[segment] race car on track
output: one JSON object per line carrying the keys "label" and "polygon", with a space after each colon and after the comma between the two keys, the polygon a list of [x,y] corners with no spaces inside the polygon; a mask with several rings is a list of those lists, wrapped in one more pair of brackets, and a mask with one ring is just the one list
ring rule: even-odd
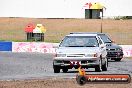
{"label": "race car on track", "polygon": [[113,42],[109,37],[109,36],[103,33],[97,33],[99,37],[100,36],[102,40],[103,40],[106,45],[107,54],[107,58],[112,60],[119,61],[123,58],[123,51],[122,47],[114,43]]}
{"label": "race car on track", "polygon": [[54,58],[53,59],[53,65],[54,73],[59,73],[62,68],[63,73],[64,72],[68,72],[68,69],[72,69],[73,68],[78,69],[81,65],[81,68],[95,68],[95,71],[99,72],[103,71],[107,71],[108,64],[107,55],[106,46],[102,39],[96,34],[87,34],[74,33],[76,34],[72,33],[70,34],[65,36],[65,37],[61,42],[59,46],[56,50],[56,54]]}
{"label": "race car on track", "polygon": [[[122,47],[116,44],[111,40],[109,36],[104,33],[94,32],[74,32],[74,34],[97,34],[99,37],[100,35],[100,37],[106,45],[107,55],[108,60],[112,60],[119,61],[123,58],[123,51]],[[73,33],[72,32],[72,34],[73,34]]]}

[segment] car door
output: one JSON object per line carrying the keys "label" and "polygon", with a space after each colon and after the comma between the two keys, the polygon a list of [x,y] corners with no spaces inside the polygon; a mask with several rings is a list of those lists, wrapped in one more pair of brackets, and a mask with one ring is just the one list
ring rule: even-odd
{"label": "car door", "polygon": [[106,46],[100,37],[99,38],[99,47],[101,51],[102,57],[104,59],[105,59],[107,54],[106,50]]}

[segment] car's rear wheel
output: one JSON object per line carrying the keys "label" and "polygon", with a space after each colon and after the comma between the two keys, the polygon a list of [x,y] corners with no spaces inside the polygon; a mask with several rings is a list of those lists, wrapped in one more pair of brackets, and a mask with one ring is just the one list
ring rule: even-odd
{"label": "car's rear wheel", "polygon": [[99,65],[96,66],[95,69],[96,72],[101,72],[102,70],[102,60],[99,60]]}
{"label": "car's rear wheel", "polygon": [[60,69],[59,66],[54,66],[53,69],[54,69],[54,73],[60,73]]}
{"label": "car's rear wheel", "polygon": [[68,72],[68,68],[64,68],[62,69],[63,73],[67,73]]}
{"label": "car's rear wheel", "polygon": [[122,58],[116,58],[115,61],[121,61]]}
{"label": "car's rear wheel", "polygon": [[104,65],[102,65],[102,71],[107,71],[108,66],[108,62],[107,57]]}

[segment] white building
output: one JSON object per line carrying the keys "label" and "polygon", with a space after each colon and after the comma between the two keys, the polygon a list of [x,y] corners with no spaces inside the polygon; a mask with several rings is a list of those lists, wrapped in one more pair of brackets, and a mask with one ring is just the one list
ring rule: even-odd
{"label": "white building", "polygon": [[84,9],[83,7],[85,3],[90,2],[99,2],[103,4],[106,8],[106,10],[104,12],[104,16],[108,17],[111,16],[132,16],[132,4],[131,6],[132,0],[1,0],[0,3],[0,17],[22,17],[45,18],[84,18],[85,16]]}

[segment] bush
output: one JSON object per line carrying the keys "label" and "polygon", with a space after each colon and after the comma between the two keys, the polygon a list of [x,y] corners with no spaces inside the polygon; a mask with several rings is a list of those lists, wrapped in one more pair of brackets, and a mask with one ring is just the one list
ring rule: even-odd
{"label": "bush", "polygon": [[117,16],[113,18],[116,20],[123,20],[132,19],[132,16]]}

